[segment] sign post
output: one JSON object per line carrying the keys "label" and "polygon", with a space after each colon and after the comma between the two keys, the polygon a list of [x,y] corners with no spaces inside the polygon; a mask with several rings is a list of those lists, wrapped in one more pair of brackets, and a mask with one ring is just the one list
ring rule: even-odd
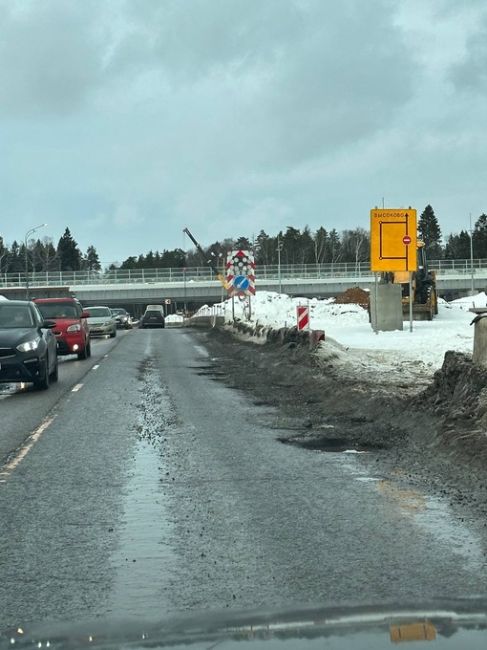
{"label": "sign post", "polygon": [[412,274],[410,271],[409,276],[409,310],[410,332],[414,331],[413,330],[413,307],[412,286]]}

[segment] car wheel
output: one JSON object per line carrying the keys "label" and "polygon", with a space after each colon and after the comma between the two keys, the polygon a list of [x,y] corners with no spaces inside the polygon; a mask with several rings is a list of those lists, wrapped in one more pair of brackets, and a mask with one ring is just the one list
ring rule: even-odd
{"label": "car wheel", "polygon": [[87,342],[86,348],[87,346],[87,357],[91,357],[91,342],[89,339]]}
{"label": "car wheel", "polygon": [[51,374],[50,378],[53,383],[57,382],[59,377],[59,373],[58,371],[59,367],[58,365],[58,361],[56,358],[56,362],[55,367],[52,373]]}
{"label": "car wheel", "polygon": [[110,338],[115,338],[117,335],[117,330],[115,330],[117,329],[113,330],[111,334],[110,333]]}
{"label": "car wheel", "polygon": [[43,373],[43,376],[35,382],[36,388],[40,390],[45,390],[49,388],[49,368],[48,357],[46,356]]}
{"label": "car wheel", "polygon": [[86,344],[85,345],[82,351],[78,353],[77,358],[78,356],[78,360],[84,360],[88,358],[88,352]]}

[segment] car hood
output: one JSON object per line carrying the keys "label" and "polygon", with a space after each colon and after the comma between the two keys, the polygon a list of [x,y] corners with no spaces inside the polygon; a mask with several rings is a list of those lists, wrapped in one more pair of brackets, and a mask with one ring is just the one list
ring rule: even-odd
{"label": "car hood", "polygon": [[61,623],[46,623],[36,626],[24,626],[7,632],[17,648],[43,647],[48,640],[50,649],[88,647],[97,649],[132,648],[179,648],[183,646],[189,650],[206,650],[217,647],[222,650],[242,650],[256,648],[307,650],[320,650],[325,646],[330,650],[346,650],[360,648],[389,649],[400,642],[404,647],[423,648],[426,642],[435,641],[434,648],[472,648],[484,647],[487,640],[487,604],[484,598],[459,600],[395,606],[322,607],[280,612],[207,612],[150,622],[119,620],[95,620],[91,622]]}
{"label": "car hood", "polygon": [[89,317],[88,319],[88,323],[93,325],[100,324],[113,320],[112,317],[108,316],[104,316],[100,317],[96,316],[98,317]]}
{"label": "car hood", "polygon": [[30,328],[22,328],[0,329],[0,348],[5,347],[12,348],[16,346],[20,343],[35,337],[38,332],[37,328],[32,327]]}

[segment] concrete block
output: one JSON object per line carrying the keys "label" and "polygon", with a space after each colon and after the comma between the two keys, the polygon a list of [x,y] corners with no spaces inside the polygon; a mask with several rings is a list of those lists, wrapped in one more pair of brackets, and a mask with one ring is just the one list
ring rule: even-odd
{"label": "concrete block", "polygon": [[473,360],[473,364],[487,367],[487,316],[478,316],[474,321],[474,337]]}
{"label": "concrete block", "polygon": [[370,313],[372,328],[377,331],[384,331],[403,330],[402,293],[401,285],[397,284],[377,284],[377,290],[374,286],[370,292]]}

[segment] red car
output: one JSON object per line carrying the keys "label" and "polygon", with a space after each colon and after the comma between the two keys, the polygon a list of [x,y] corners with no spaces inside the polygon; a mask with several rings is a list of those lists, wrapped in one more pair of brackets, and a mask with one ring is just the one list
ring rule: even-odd
{"label": "red car", "polygon": [[33,300],[41,312],[44,319],[55,321],[56,324],[52,331],[55,335],[57,340],[58,355],[64,355],[77,354],[78,359],[85,359],[91,356],[91,347],[88,322],[87,323],[88,312],[84,311],[79,301],[74,298],[39,298]]}

